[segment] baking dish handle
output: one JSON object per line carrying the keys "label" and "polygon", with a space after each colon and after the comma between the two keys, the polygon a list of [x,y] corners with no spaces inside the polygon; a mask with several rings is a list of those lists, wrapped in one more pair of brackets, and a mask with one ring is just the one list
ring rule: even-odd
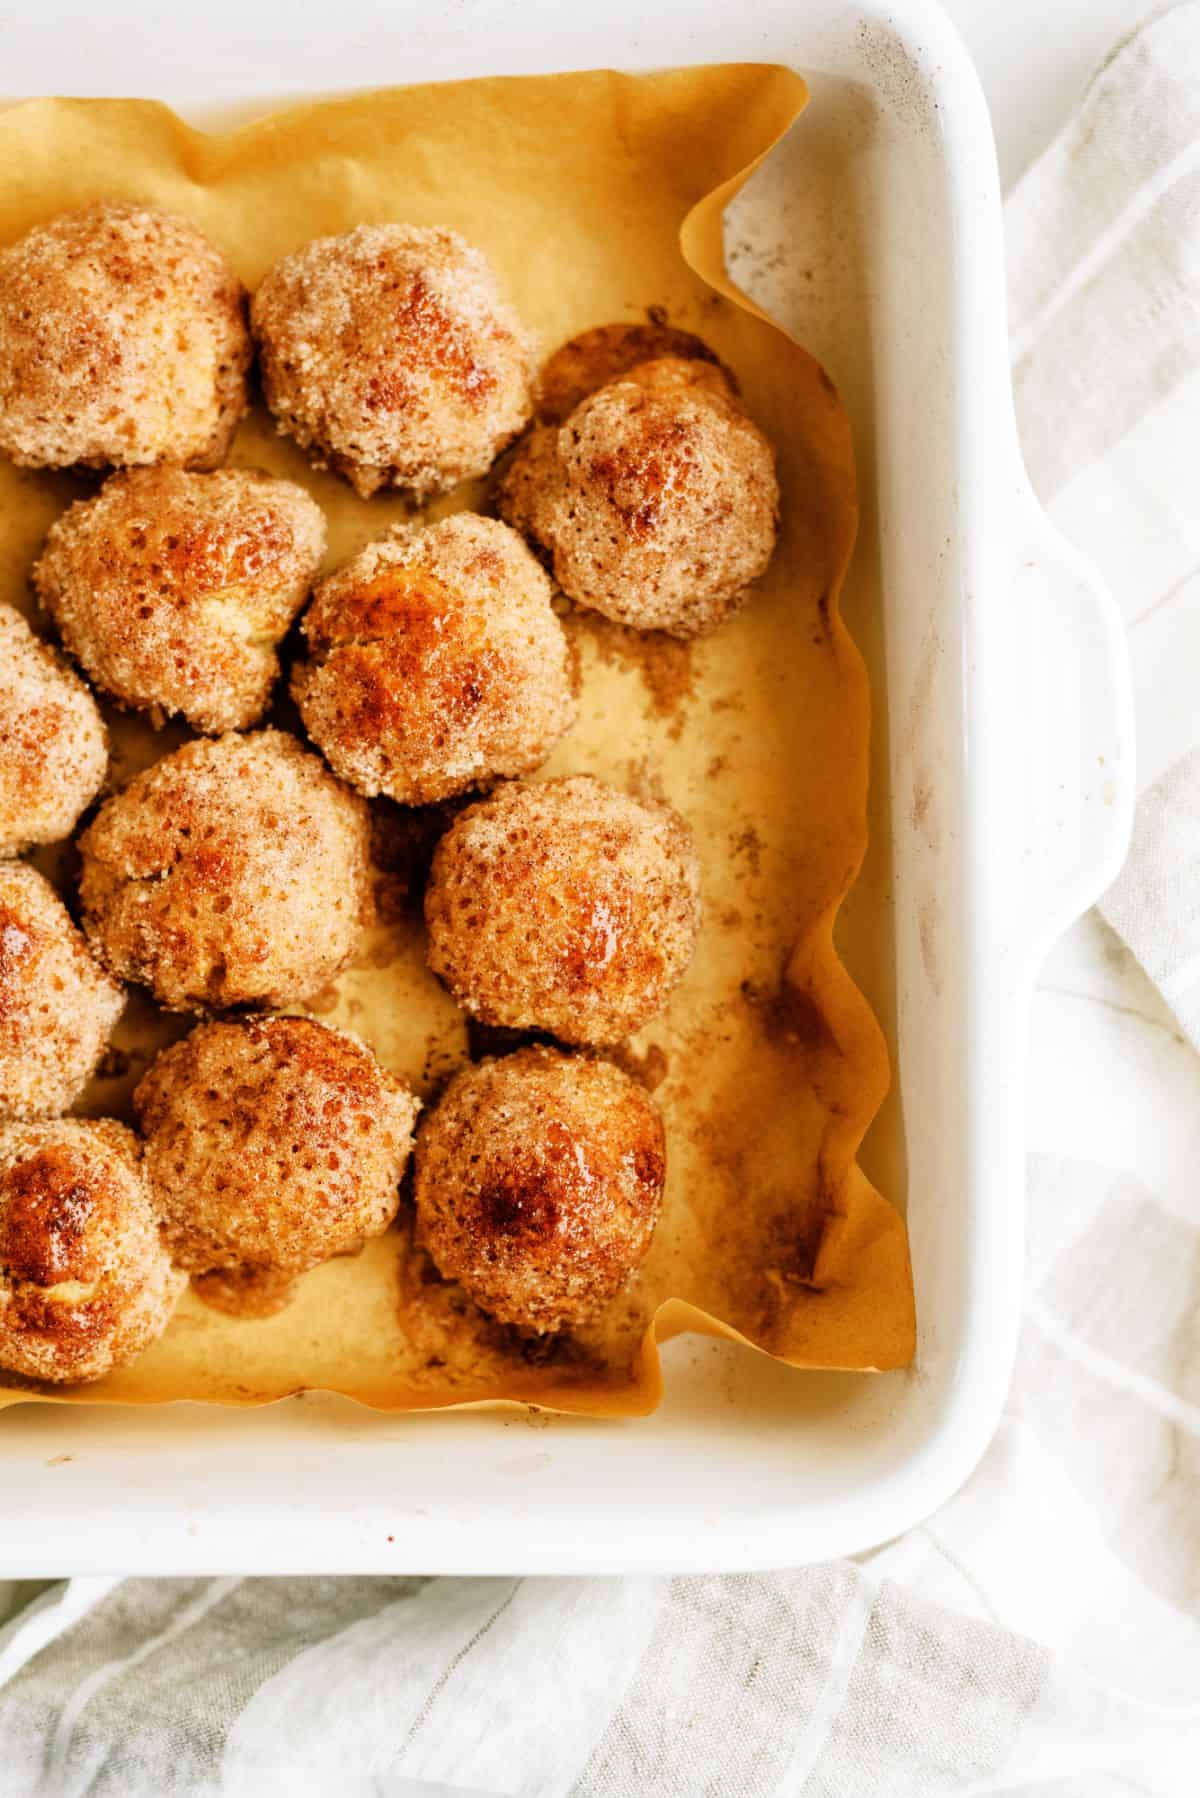
{"label": "baking dish handle", "polygon": [[[1022,900],[1012,916],[1014,950],[1041,955],[1113,882],[1127,853],[1135,796],[1133,699],[1125,629],[1114,597],[1089,564],[1053,524],[1029,488],[1023,488],[1015,535],[1018,551],[1008,637],[1016,661],[1009,666],[1028,702],[1008,709],[1015,725],[1026,722],[1016,753]],[[1013,792],[1010,767],[1004,784]]]}

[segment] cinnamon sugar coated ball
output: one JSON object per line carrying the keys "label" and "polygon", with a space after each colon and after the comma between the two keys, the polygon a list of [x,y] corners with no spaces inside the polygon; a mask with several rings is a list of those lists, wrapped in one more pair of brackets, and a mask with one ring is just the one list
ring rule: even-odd
{"label": "cinnamon sugar coated ball", "polygon": [[399,1207],[398,1183],[408,1158],[419,1103],[403,1082],[384,1070],[364,1042],[305,1017],[277,1016],[205,1023],[160,1055],[135,1092],[134,1103],[146,1141],[147,1170],[173,1261],[194,1275],[215,1277],[201,1293],[238,1309],[250,1281],[271,1290],[276,1303],[286,1302],[293,1277],[385,1230]]}
{"label": "cinnamon sugar coated ball", "polygon": [[203,474],[162,467],[115,474],[95,497],[74,503],[53,525],[33,574],[34,587],[68,648],[93,682],[124,705],[149,710],[157,721],[177,713],[198,730],[212,733],[249,726],[261,716],[279,672],[277,647],[308,594],[325,548],[324,516],[302,487],[255,471],[228,469]]}
{"label": "cinnamon sugar coated ball", "polygon": [[533,772],[575,718],[571,661],[565,633],[553,610],[551,582],[516,532],[496,520],[461,512],[428,527],[402,526],[369,546],[320,584],[302,625],[312,659],[296,668],[291,687],[307,729],[336,772],[368,796],[383,794],[408,805],[431,803],[501,777]]}
{"label": "cinnamon sugar coated ball", "polygon": [[108,759],[107,733],[89,689],[56,651],[40,641],[14,607],[0,603],[0,857],[17,853],[36,844],[52,843],[68,836],[104,781]]}
{"label": "cinnamon sugar coated ball", "polygon": [[0,1367],[26,1378],[59,1383],[94,1380],[133,1359],[165,1330],[186,1282],[172,1267],[160,1240],[136,1137],[116,1121],[61,1118],[48,1122],[0,1127]]}
{"label": "cinnamon sugar coated ball", "polygon": [[664,1129],[656,1105],[647,1093],[614,1065],[538,1047],[467,1068],[456,1076],[418,1134],[414,1193],[418,1239],[444,1277],[458,1281],[476,1303],[500,1321],[537,1333],[555,1332],[585,1322],[617,1295],[648,1251],[661,1204],[665,1173]]}
{"label": "cinnamon sugar coated ball", "polygon": [[69,1109],[91,1077],[124,1005],[123,991],[96,962],[53,887],[36,870],[22,863],[0,864],[0,1120],[48,1115]]}
{"label": "cinnamon sugar coated ball", "polygon": [[583,399],[560,427],[541,426],[522,444],[499,485],[500,514],[547,551],[555,580],[572,601],[640,630],[658,629],[686,639],[713,631],[746,597],[747,587],[768,567],[777,535],[779,495],[772,446],[745,413],[720,365],[700,361],[665,358],[637,365]]}
{"label": "cinnamon sugar coated ball", "polygon": [[222,459],[247,404],[246,373],[251,357],[243,289],[220,251],[186,219],[125,204],[101,203],[57,216],[0,251],[0,451],[22,466],[122,466],[170,461],[192,466],[213,466]]}
{"label": "cinnamon sugar coated ball", "polygon": [[104,805],[83,837],[80,891],[86,932],[106,965],[122,977],[147,984],[166,1009],[200,1010],[244,1004],[279,1006],[309,996],[333,978],[353,955],[368,906],[368,821],[366,807],[286,732],[269,730],[190,742],[143,772]]}
{"label": "cinnamon sugar coated ball", "polygon": [[464,1008],[485,1024],[521,1029],[542,1029],[572,1044],[609,1044],[637,1030],[660,1010],[691,960],[699,924],[699,872],[690,832],[674,811],[642,803],[589,777],[580,776],[543,783],[512,783],[462,813],[436,850],[425,902],[430,966]]}
{"label": "cinnamon sugar coated ball", "polygon": [[420,501],[483,473],[530,417],[535,345],[504,295],[484,254],[451,230],[379,223],[310,242],[275,264],[252,299],[252,325],[259,344],[265,395],[280,427],[318,459],[348,477],[363,498],[386,486],[402,488]]}

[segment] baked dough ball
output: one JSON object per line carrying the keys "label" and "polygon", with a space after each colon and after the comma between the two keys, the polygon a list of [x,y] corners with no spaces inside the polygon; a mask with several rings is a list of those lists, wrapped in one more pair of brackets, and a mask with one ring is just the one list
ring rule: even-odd
{"label": "baked dough ball", "polygon": [[135,1135],[113,1120],[60,1119],[0,1127],[0,1367],[27,1378],[53,1382],[90,1381],[133,1359],[164,1331],[187,1281],[173,1270],[160,1239]]}
{"label": "baked dough ball", "polygon": [[96,962],[53,887],[35,869],[20,863],[0,863],[0,1120],[32,1118],[64,1111],[74,1103],[95,1069],[124,1005],[123,991]]}
{"label": "baked dough ball", "polygon": [[574,1044],[610,1044],[637,1030],[659,1011],[691,960],[699,923],[699,872],[690,832],[680,818],[666,807],[648,806],[586,775],[542,783],[512,783],[464,811],[437,847],[425,899],[429,964],[467,1011],[485,1024],[518,1029],[541,1029]]}
{"label": "baked dough ball", "polygon": [[[496,484],[500,512],[514,528],[549,553],[554,549],[549,535],[558,511],[566,504],[561,427],[589,398],[619,380],[666,401],[677,395],[712,395],[741,409],[736,380],[705,346],[688,334],[648,327],[609,326],[596,328],[564,344],[546,363],[539,388],[538,423],[523,439]],[[679,343],[676,351],[650,360],[636,358],[637,345],[646,341],[647,330],[655,340],[662,335]],[[605,477],[622,472],[624,465],[602,459],[600,468]],[[644,470],[647,481],[654,482],[663,471],[661,464]],[[629,527],[613,525],[611,549]],[[684,344],[695,342],[698,352],[685,351]]]}
{"label": "baked dough ball", "polygon": [[501,290],[485,255],[451,230],[382,223],[310,242],[272,267],[252,300],[252,325],[259,344],[265,395],[280,427],[324,464],[347,476],[363,498],[387,485],[407,490],[419,501],[486,472],[497,454],[530,418],[535,345]]}
{"label": "baked dough ball", "polygon": [[168,1010],[199,1010],[244,1004],[277,1007],[315,993],[336,975],[353,955],[368,905],[368,820],[366,806],[285,732],[270,730],[191,742],[147,769],[104,805],[82,838],[81,898],[86,932],[106,965],[124,978],[145,983]]}
{"label": "baked dough ball", "polygon": [[243,289],[220,251],[186,219],[129,205],[102,203],[57,216],[0,252],[0,451],[22,466],[122,466],[169,461],[202,468],[220,463],[247,404],[246,373],[251,357]]}
{"label": "baked dough ball", "polygon": [[320,584],[302,624],[312,659],[296,668],[291,687],[307,729],[336,772],[368,796],[384,794],[408,805],[432,803],[502,777],[530,773],[540,765],[575,717],[571,659],[564,630],[554,612],[550,580],[517,533],[496,520],[461,512],[428,527],[402,526],[366,548]]}
{"label": "baked dough ball", "polygon": [[640,630],[658,629],[683,639],[710,633],[742,602],[749,584],[765,571],[777,536],[779,494],[771,444],[743,410],[721,366],[701,361],[664,358],[637,365],[584,399],[560,427],[540,426],[519,448],[499,487],[500,514],[547,551],[555,579],[572,601]]}
{"label": "baked dough ball", "polygon": [[12,855],[36,844],[52,843],[68,836],[104,781],[108,760],[107,736],[98,708],[88,688],[56,651],[40,641],[14,607],[0,603],[0,856]]}
{"label": "baked dough ball", "polygon": [[197,730],[213,733],[249,726],[262,715],[279,672],[277,647],[309,592],[326,545],[323,514],[302,487],[253,470],[229,469],[203,474],[161,466],[113,475],[95,497],[74,503],[53,526],[32,576],[35,588],[68,649],[93,681],[123,705],[149,710],[157,721],[177,713]]}
{"label": "baked dough ball", "polygon": [[417,1236],[444,1277],[458,1281],[476,1303],[502,1322],[541,1334],[586,1322],[620,1291],[649,1249],[660,1207],[665,1175],[665,1145],[662,1120],[652,1097],[613,1064],[538,1047],[469,1067],[455,1077],[419,1132],[415,1165]]}
{"label": "baked dough ball", "polygon": [[218,1275],[201,1293],[238,1309],[248,1281],[269,1282],[278,1308],[295,1276],[385,1230],[399,1208],[398,1184],[410,1152],[418,1102],[403,1082],[384,1070],[364,1042],[306,1017],[274,1017],[207,1022],[161,1054],[137,1088],[133,1100],[145,1138],[148,1174],[173,1262],[196,1276]]}

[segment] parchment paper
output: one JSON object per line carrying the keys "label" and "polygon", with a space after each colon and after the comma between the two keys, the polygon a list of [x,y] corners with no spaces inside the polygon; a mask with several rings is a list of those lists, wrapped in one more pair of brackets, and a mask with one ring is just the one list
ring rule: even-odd
{"label": "parchment paper", "polygon": [[[664,795],[692,822],[701,858],[707,916],[695,962],[664,1014],[627,1046],[625,1063],[653,1086],[666,1118],[670,1177],[653,1251],[630,1291],[579,1337],[533,1345],[489,1322],[411,1246],[407,1206],[388,1235],[304,1278],[295,1304],[269,1320],[229,1319],[188,1294],[165,1337],[134,1365],[93,1386],[49,1394],[8,1386],[0,1404],[36,1395],[68,1402],[267,1401],[304,1388],[329,1389],[387,1409],[513,1398],[607,1416],[651,1410],[661,1389],[656,1342],[687,1328],[739,1337],[798,1366],[864,1369],[904,1365],[914,1348],[913,1300],[903,1220],[863,1177],[854,1156],[888,1083],[883,1034],[834,952],[832,921],[864,855],[869,701],[865,668],[838,615],[838,594],[857,524],[853,457],[846,417],[826,373],[732,289],[722,268],[721,207],[805,103],[804,84],[777,67],[735,66],[631,77],[607,73],[415,87],[296,108],[221,137],[198,134],[153,102],[37,101],[0,114],[0,234],[6,240],[64,208],[103,196],[141,201],[186,213],[214,237],[252,288],[275,258],[310,237],[384,219],[451,224],[484,248],[547,351],[586,327],[653,314],[701,335],[739,376],[748,408],[778,446],[785,526],[774,563],[749,606],[715,636],[689,649],[574,618],[583,667],[582,717],[544,772],[590,771],[634,792]],[[378,806],[383,922],[367,938],[362,960],[312,1005],[317,1015],[360,1032],[428,1098],[469,1051],[463,1017],[424,968],[418,870],[434,824]],[[257,407],[238,435],[232,459],[303,480],[329,515],[331,565],[405,513],[394,497],[360,501],[337,479],[315,473]],[[26,574],[48,524],[84,483],[0,466],[0,595],[30,611]],[[107,1066],[80,1109],[127,1114],[128,1095],[154,1051],[186,1026],[134,998]],[[117,780],[181,739],[111,711]],[[70,890],[70,854],[45,861]],[[432,510],[482,502],[472,488]]]}

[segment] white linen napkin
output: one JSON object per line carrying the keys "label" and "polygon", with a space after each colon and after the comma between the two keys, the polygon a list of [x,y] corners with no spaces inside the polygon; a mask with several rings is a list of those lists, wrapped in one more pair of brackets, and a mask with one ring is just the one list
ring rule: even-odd
{"label": "white linen napkin", "polygon": [[[962,1492],[922,1528],[860,1560],[761,1577],[567,1581],[366,1579],[81,1581],[50,1587],[0,1630],[0,1796],[111,1798],[495,1792],[537,1798],[894,1798],[1009,1792],[1032,1798],[1196,1798],[1200,1766],[1200,1058],[1112,930],[1093,916],[1056,952],[1034,1007],[1028,1301],[1013,1396],[994,1446]],[[1074,120],[1009,200],[1015,383],[1032,478],[1056,518],[1113,581],[1128,619],[1137,675],[1144,786],[1131,865],[1103,908],[1196,1041],[1200,1031],[1200,707],[1191,702],[1200,669],[1200,5],[1170,11],[1117,52],[1093,82]]]}
{"label": "white linen napkin", "polygon": [[1100,907],[1166,997],[1192,1041],[1200,1045],[1200,158],[1200,68],[1196,67],[1196,8],[1186,4],[1167,14],[1131,42],[1099,73],[1079,113],[1009,200],[1010,306],[1016,402],[1030,477],[1054,518],[1089,554],[1110,582],[1127,622],[1135,682],[1140,802],[1132,851],[1122,876]]}

